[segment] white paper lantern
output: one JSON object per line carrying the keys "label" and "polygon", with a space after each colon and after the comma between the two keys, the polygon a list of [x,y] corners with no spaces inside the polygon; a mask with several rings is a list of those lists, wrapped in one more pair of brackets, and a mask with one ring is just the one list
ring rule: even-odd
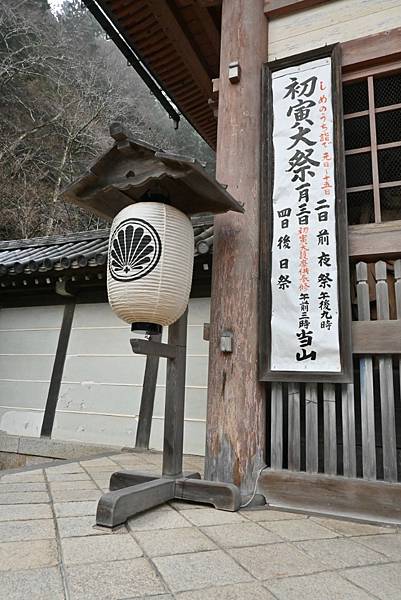
{"label": "white paper lantern", "polygon": [[184,312],[188,303],[192,280],[194,249],[194,236],[191,221],[184,213],[166,204],[151,201],[136,203],[125,208],[114,219],[110,234],[107,279],[108,297],[112,310],[123,320],[129,323],[147,322],[166,326],[176,321]]}

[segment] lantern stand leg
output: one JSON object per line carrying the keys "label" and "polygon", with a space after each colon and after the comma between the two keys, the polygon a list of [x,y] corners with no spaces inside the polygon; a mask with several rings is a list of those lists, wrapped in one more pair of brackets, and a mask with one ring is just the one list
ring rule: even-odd
{"label": "lantern stand leg", "polygon": [[176,499],[211,504],[218,509],[236,512],[240,507],[241,498],[238,487],[234,484],[201,480],[199,473],[182,473],[186,358],[187,310],[179,320],[170,326],[167,344],[151,340],[131,339],[133,353],[156,357],[163,357],[167,359],[164,439],[162,477],[134,471],[122,471],[112,474],[110,481],[110,492],[103,495],[99,500],[96,517],[96,525],[112,528],[122,524],[130,517],[171,500]]}
{"label": "lantern stand leg", "polygon": [[[135,447],[136,450],[148,450],[150,437],[152,419],[159,362],[159,356],[149,355],[147,357],[141,399]],[[150,341],[161,342],[161,334],[157,333],[150,336]]]}

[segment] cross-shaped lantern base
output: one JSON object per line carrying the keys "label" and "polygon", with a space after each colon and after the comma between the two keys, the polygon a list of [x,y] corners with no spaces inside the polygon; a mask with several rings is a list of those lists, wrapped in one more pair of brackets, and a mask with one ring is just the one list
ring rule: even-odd
{"label": "cross-shaped lantern base", "polygon": [[114,527],[123,523],[129,518],[139,513],[166,502],[175,499],[211,504],[218,509],[230,511],[237,511],[240,506],[240,496],[238,488],[234,485],[230,484],[201,480],[199,473],[188,473],[181,477],[174,479],[163,476],[160,478],[156,476],[132,471],[123,471],[112,474],[110,482],[110,492],[103,495],[98,504],[96,519],[97,526]]}
{"label": "cross-shaped lantern base", "polygon": [[184,500],[212,504],[215,508],[230,511],[237,511],[240,507],[240,493],[238,487],[233,484],[201,480],[199,473],[189,473],[183,474],[182,470],[186,356],[187,310],[182,317],[169,327],[168,343],[138,339],[131,339],[131,345],[134,353],[167,358],[163,465],[161,477],[149,474],[130,471],[115,472],[110,478],[110,491],[100,498],[97,509],[96,522],[98,526],[114,527],[123,523],[129,518],[139,513],[173,499]]}

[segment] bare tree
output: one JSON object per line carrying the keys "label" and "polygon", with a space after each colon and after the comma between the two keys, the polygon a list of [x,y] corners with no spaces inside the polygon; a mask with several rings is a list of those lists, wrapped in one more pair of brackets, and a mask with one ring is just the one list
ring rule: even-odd
{"label": "bare tree", "polygon": [[107,40],[94,20],[77,0],[67,1],[57,19],[46,7],[46,0],[0,0],[0,208],[2,212],[0,237],[31,237],[104,226],[99,220],[75,207],[64,205],[59,195],[65,185],[85,171],[93,160],[109,146],[108,124],[116,119],[124,121],[135,135],[157,146],[179,152],[211,157],[205,150],[206,146],[184,120],[182,129],[176,132],[158,103],[120,54],[111,41]]}

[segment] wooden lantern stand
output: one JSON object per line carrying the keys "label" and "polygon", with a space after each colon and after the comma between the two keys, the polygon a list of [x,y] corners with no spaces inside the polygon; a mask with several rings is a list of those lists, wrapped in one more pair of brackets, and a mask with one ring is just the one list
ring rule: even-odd
{"label": "wooden lantern stand", "polygon": [[183,442],[187,327],[187,311],[168,329],[168,344],[157,341],[138,339],[130,339],[133,353],[167,359],[164,438],[162,476],[158,477],[154,475],[132,471],[119,471],[112,474],[110,481],[110,492],[103,495],[99,500],[96,517],[96,525],[112,528],[121,524],[134,515],[174,499],[210,504],[220,510],[237,511],[240,507],[240,495],[239,488],[233,484],[216,482],[202,480],[199,473],[183,473]]}

